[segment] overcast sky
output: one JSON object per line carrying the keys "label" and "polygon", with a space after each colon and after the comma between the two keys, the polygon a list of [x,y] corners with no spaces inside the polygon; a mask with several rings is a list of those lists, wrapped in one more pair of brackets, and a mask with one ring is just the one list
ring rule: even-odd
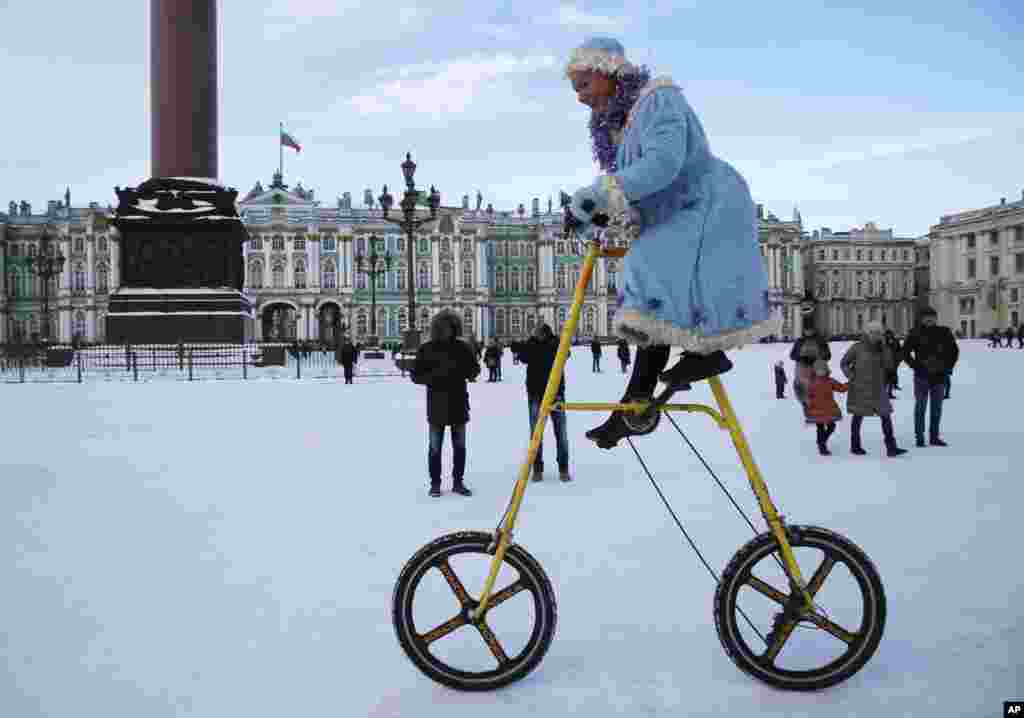
{"label": "overcast sky", "polygon": [[[417,184],[437,184],[447,205],[479,190],[499,210],[508,210],[590,182],[594,175],[587,128],[588,110],[577,103],[562,73],[567,53],[590,34],[613,35],[622,41],[630,58],[674,78],[702,120],[714,153],[733,164],[748,179],[756,201],[786,220],[798,205],[807,229],[845,230],[872,221],[903,236],[923,235],[942,214],[1021,198],[1024,187],[1024,4],[1017,0],[860,0],[856,2],[644,1],[625,14],[622,3],[458,2],[454,0],[371,2],[360,0],[220,0],[220,180],[246,193],[258,179],[266,186],[278,165],[278,122],[302,144],[301,154],[285,148],[285,182],[301,182],[329,206],[346,190],[360,207],[364,188],[401,185],[400,164],[408,150],[418,164]],[[0,0],[0,66],[4,83],[0,116],[0,211],[12,200],[29,200],[37,211],[71,187],[73,205],[116,202],[113,186],[133,186],[150,177],[149,1],[55,2]]]}

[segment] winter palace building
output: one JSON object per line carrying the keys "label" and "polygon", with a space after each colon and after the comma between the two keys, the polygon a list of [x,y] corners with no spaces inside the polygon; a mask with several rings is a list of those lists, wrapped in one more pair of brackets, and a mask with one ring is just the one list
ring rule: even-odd
{"label": "winter palace building", "polygon": [[[390,253],[392,266],[376,278],[377,333],[383,340],[400,341],[405,321],[409,261],[399,227],[384,220],[369,191],[360,207],[354,207],[349,192],[327,208],[299,183],[291,189],[276,174],[268,188],[257,183],[237,204],[250,235],[245,250],[245,290],[256,306],[256,339],[332,339],[341,328],[357,339],[370,333],[371,292],[366,275],[356,271],[356,256],[367,256],[375,240],[379,254]],[[438,222],[416,236],[412,263],[419,326],[444,307],[461,313],[467,332],[482,340],[494,336],[505,341],[528,333],[542,320],[557,329],[565,322],[583,262],[560,237],[561,213],[535,199],[529,212],[522,204],[513,212],[470,207],[469,196],[462,197],[462,207],[441,207]],[[760,239],[773,299],[784,321],[783,336],[797,336],[802,328],[799,307],[806,286],[818,296],[825,330],[832,334],[855,332],[865,320],[883,317],[900,333],[913,318],[915,260],[921,257],[921,241],[897,239],[870,224],[861,231],[805,233],[798,211],[786,222],[759,207]],[[0,342],[40,333],[44,305],[42,284],[28,269],[45,233],[67,258],[63,273],[51,282],[48,292],[50,336],[66,343],[76,336],[87,342],[102,342],[109,294],[117,289],[118,247],[108,234],[111,206],[71,207],[69,192],[62,201],[50,201],[44,214],[34,214],[28,202],[10,203],[7,214],[0,212]],[[578,328],[579,337],[607,337],[621,275],[620,260],[599,259]],[[936,242],[948,241],[935,235],[932,244],[931,282],[936,282]],[[1014,272],[1013,258],[1003,258],[1000,270]],[[1014,239],[1009,229],[1005,254]]]}

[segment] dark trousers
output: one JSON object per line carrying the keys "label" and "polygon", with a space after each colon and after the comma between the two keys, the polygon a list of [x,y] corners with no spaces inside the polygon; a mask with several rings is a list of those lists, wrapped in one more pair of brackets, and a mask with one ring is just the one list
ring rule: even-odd
{"label": "dark trousers", "polygon": [[667,364],[670,356],[670,347],[666,345],[656,345],[648,347],[639,347],[636,353],[632,374],[626,388],[624,396],[637,397],[652,397],[658,382],[658,377]]}
{"label": "dark trousers", "polygon": [[498,371],[497,367],[489,367],[489,375],[488,382],[494,382],[498,380]]}
{"label": "dark trousers", "polygon": [[932,384],[927,377],[914,376],[915,407],[914,411],[915,425],[915,431],[918,438],[924,438],[926,405],[930,402],[929,421],[929,438],[939,438],[942,405],[946,391],[945,382]]}
{"label": "dark trousers", "polygon": [[[569,456],[566,415],[563,410],[553,410],[549,415],[556,439],[556,458],[560,470],[568,470]],[[529,418],[531,435],[540,413],[541,399],[528,397]],[[543,439],[537,452],[534,462],[535,466],[543,466]],[[564,401],[564,398],[560,397],[556,401]]]}
{"label": "dark trousers", "polygon": [[816,425],[817,433],[817,441],[818,445],[823,447],[836,429],[836,423],[833,421],[826,424],[819,423]]}
{"label": "dark trousers", "polygon": [[345,384],[352,384],[353,382],[354,366],[351,364],[345,364],[343,365]]}
{"label": "dark trousers", "polygon": [[776,381],[776,399],[784,399],[785,380],[781,381]]}
{"label": "dark trousers", "polygon": [[[441,454],[443,446],[445,425],[429,424],[428,469],[432,485],[436,486],[440,485],[442,469]],[[453,477],[455,482],[461,482],[464,476],[466,460],[466,424],[449,426],[453,448]]]}
{"label": "dark trousers", "polygon": [[[864,416],[854,415],[851,422],[851,448],[858,448],[862,447],[861,438],[861,428]],[[886,414],[880,416],[885,444],[887,447],[895,445],[893,425],[891,415]]]}
{"label": "dark trousers", "polygon": [[593,356],[592,372],[601,372],[600,365],[600,356]]}
{"label": "dark trousers", "polygon": [[628,369],[629,365],[629,360],[620,360],[622,371],[622,373],[626,373]]}

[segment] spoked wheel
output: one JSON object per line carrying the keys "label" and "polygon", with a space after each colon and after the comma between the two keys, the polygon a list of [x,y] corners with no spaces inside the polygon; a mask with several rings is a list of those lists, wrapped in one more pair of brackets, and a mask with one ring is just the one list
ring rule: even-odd
{"label": "spoked wheel", "polygon": [[506,552],[486,612],[476,621],[469,614],[477,605],[494,555],[488,551],[492,541],[492,533],[469,531],[451,534],[435,540],[418,551],[404,567],[397,581],[393,596],[393,622],[399,642],[413,663],[431,679],[455,689],[470,691],[492,690],[523,678],[539,664],[553,640],[556,624],[556,601],[551,583],[538,562],[521,547],[511,544]]}
{"label": "spoked wheel", "polygon": [[[661,414],[661,410],[653,409],[638,414],[628,411],[622,411],[621,414],[622,419],[627,428],[636,435],[645,435],[654,431],[660,422]],[[642,398],[627,397],[622,403],[647,402],[651,401],[650,397]]]}
{"label": "spoked wheel", "polygon": [[781,565],[782,559],[776,540],[770,532],[759,535],[736,553],[723,573],[715,597],[714,613],[718,635],[727,654],[741,670],[775,687],[791,690],[819,690],[842,682],[863,667],[877,649],[882,636],[886,614],[886,602],[881,577],[863,550],[841,535],[819,527],[788,526],[786,531],[816,608],[813,612],[805,612],[801,593],[793,591]]}

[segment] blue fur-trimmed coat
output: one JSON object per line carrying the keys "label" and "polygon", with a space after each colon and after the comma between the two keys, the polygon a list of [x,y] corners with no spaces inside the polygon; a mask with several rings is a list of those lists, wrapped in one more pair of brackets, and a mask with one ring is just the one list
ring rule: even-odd
{"label": "blue fur-trimmed coat", "polygon": [[599,177],[592,187],[598,209],[614,214],[628,210],[640,229],[624,261],[624,281],[615,322],[616,331],[625,335],[624,325],[634,327],[651,337],[650,343],[665,343],[709,351],[732,348],[780,331],[779,322],[770,318],[767,277],[759,246],[756,208],[745,180],[732,166],[711,154],[701,123],[680,90],[667,77],[651,81],[640,94],[629,115],[619,143],[616,173]]}

